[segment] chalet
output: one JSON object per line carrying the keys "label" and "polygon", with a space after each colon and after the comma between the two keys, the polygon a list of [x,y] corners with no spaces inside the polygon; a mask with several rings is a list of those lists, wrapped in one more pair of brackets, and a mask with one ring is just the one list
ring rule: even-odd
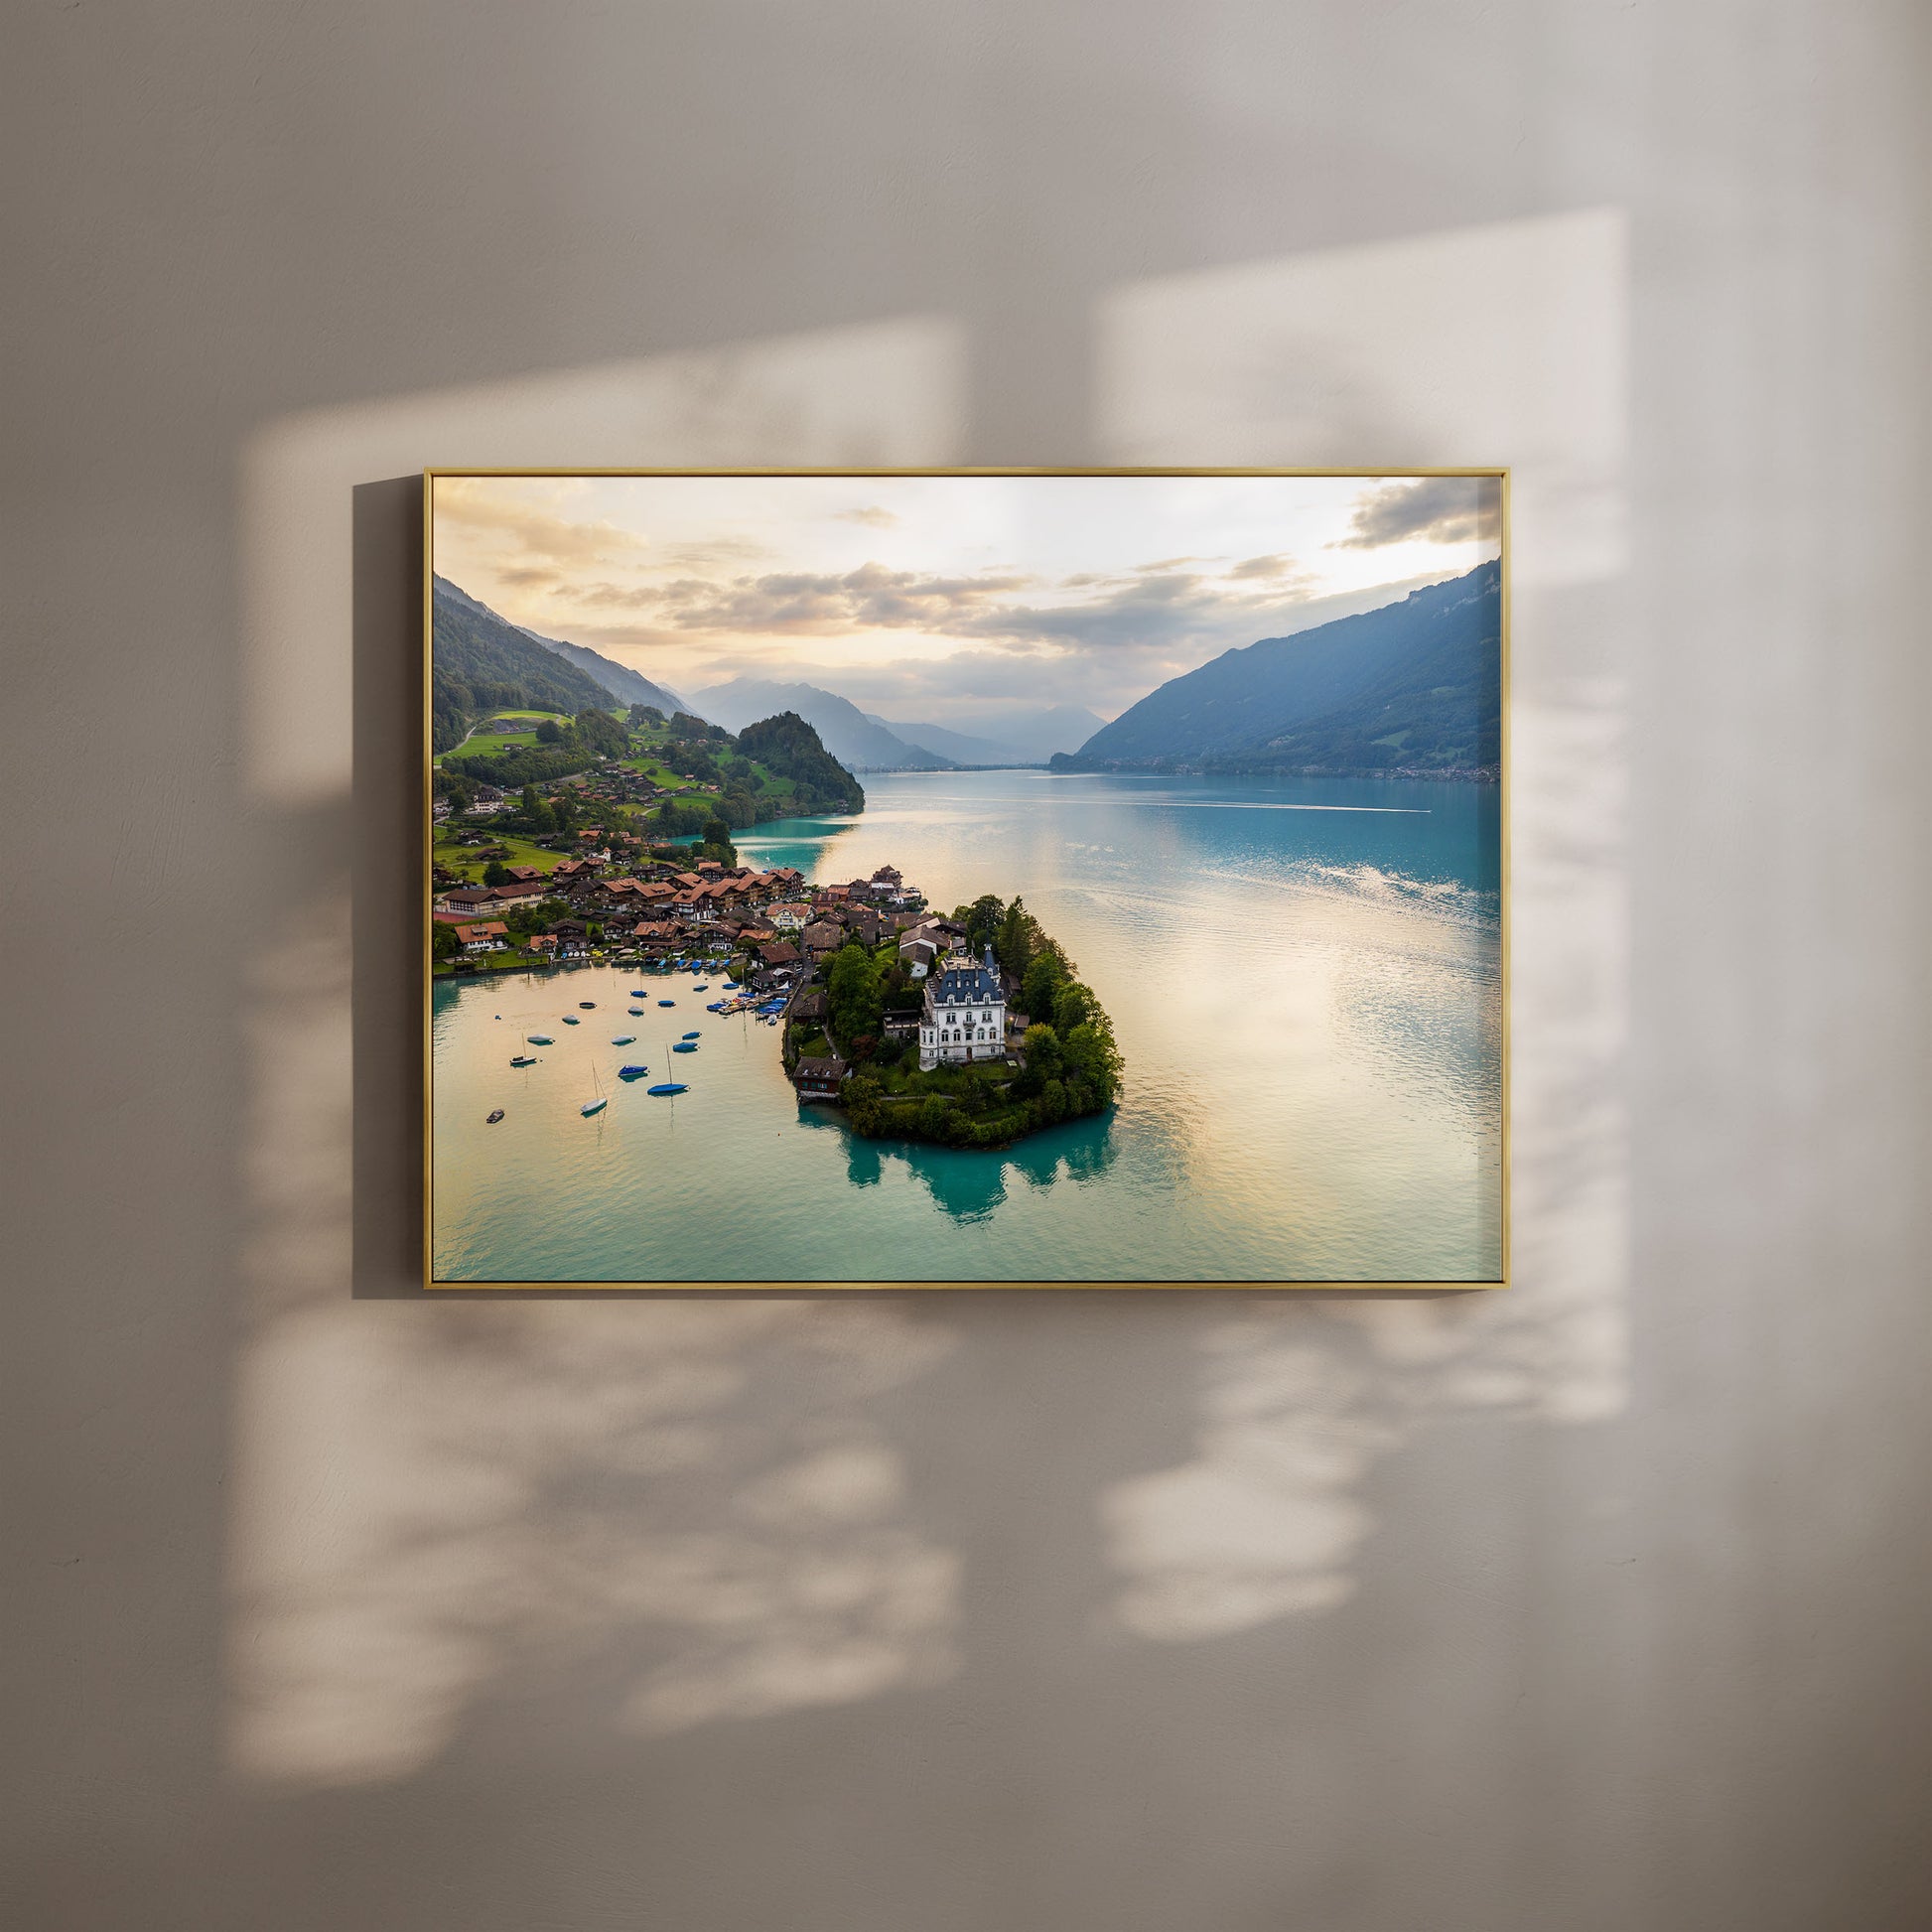
{"label": "chalet", "polygon": [[787,1010],[789,1017],[802,1021],[821,1023],[826,1019],[829,1009],[828,994],[823,988],[809,987],[800,992]]}
{"label": "chalet", "polygon": [[524,941],[526,950],[533,954],[554,955],[558,947],[558,941],[555,935],[550,933],[534,933]]}
{"label": "chalet", "polygon": [[765,914],[772,925],[780,930],[797,931],[811,921],[812,907],[807,903],[799,901],[781,901],[768,904],[765,908]]}
{"label": "chalet", "polygon": [[539,902],[545,896],[545,890],[540,877],[534,882],[513,882],[490,889],[491,902],[498,907]]}
{"label": "chalet", "polygon": [[545,876],[540,868],[524,865],[510,865],[505,868],[513,882],[521,884],[543,883]]}
{"label": "chalet", "polygon": [[962,950],[947,953],[939,970],[926,976],[920,1035],[920,1070],[928,1070],[940,1063],[998,1058],[1005,1054],[1005,995],[989,945],[981,963]]}
{"label": "chalet", "polygon": [[847,1071],[846,1062],[835,1056],[802,1057],[794,1068],[792,1077],[799,1102],[836,1101]]}
{"label": "chalet", "polygon": [[502,791],[485,783],[476,784],[468,811],[469,815],[478,816],[491,815],[507,808],[510,802]]}
{"label": "chalet", "polygon": [[480,886],[460,888],[444,894],[434,901],[436,909],[455,913],[468,914],[480,913],[493,902],[493,890]]}
{"label": "chalet", "polygon": [[759,955],[765,969],[772,970],[795,965],[801,956],[796,946],[782,938],[759,945]]}
{"label": "chalet", "polygon": [[912,979],[919,980],[926,977],[938,955],[936,946],[931,940],[906,935],[898,942],[898,959]]}
{"label": "chalet", "polygon": [[467,954],[482,954],[503,949],[508,941],[507,928],[499,921],[472,921],[463,929],[463,947]]}
{"label": "chalet", "polygon": [[840,949],[845,938],[843,927],[827,922],[808,924],[800,934],[800,943],[805,953],[814,958],[822,957]]}

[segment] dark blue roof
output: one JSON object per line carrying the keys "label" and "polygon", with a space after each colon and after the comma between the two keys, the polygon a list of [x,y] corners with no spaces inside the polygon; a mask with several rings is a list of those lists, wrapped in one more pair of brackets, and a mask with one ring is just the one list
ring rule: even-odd
{"label": "dark blue roof", "polygon": [[933,997],[940,1002],[981,1003],[999,1000],[1002,996],[997,978],[981,966],[968,969],[948,969],[939,976]]}

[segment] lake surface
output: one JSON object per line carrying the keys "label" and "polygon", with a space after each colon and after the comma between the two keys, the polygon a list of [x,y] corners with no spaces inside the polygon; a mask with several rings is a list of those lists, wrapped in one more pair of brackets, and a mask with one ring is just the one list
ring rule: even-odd
{"label": "lake surface", "polygon": [[[1499,1274],[1501,1029],[1498,797],[1492,786],[1419,782],[1125,777],[997,771],[866,776],[868,808],[858,819],[780,821],[737,840],[743,860],[836,883],[893,862],[940,907],[1015,893],[1069,952],[1110,1013],[1127,1067],[1122,1102],[1110,1114],[1035,1135],[1005,1154],[857,1140],[834,1109],[798,1108],[779,1064],[779,1030],[703,1011],[721,987],[598,966],[436,983],[432,1000],[434,1246],[438,1279],[483,1281],[1194,1280],[1490,1280]],[[689,1082],[685,1096],[651,1099],[644,1086],[665,1077]],[[650,1081],[618,1082],[619,1064],[648,1062]],[[668,1042],[696,1027],[699,1051],[671,1056]],[[577,1111],[601,1087],[611,1105],[589,1120]]]}

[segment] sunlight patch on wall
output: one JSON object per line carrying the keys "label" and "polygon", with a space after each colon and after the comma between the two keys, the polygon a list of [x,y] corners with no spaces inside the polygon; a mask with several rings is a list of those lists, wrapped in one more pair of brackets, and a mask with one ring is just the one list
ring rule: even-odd
{"label": "sunlight patch on wall", "polygon": [[931,465],[955,459],[961,436],[964,354],[953,324],[914,318],[315,411],[265,426],[243,454],[240,512],[247,634],[247,775],[258,803],[326,839],[298,897],[255,941],[241,1023],[249,1049],[247,1303],[238,1353],[226,1646],[228,1761],[245,1776],[323,1786],[404,1777],[454,1747],[499,1697],[575,1684],[604,1701],[612,1736],[874,1695],[953,1669],[955,1559],[916,1529],[897,1455],[866,1412],[876,1395],[923,1372],[952,1344],[948,1329],[878,1305],[353,1301],[351,889],[342,836],[352,785],[353,487],[438,465]]}
{"label": "sunlight patch on wall", "polygon": [[1583,1427],[1620,1413],[1628,1392],[1629,1128],[1619,1086],[1628,1034],[1627,743],[1613,589],[1626,565],[1627,234],[1621,211],[1599,208],[1156,279],[1115,290],[1097,309],[1097,441],[1105,462],[1372,469],[1507,465],[1512,469],[1511,906],[1512,1287],[1507,1293],[1436,1299],[1299,1298],[1265,1302],[1200,1337],[1193,1453],[1107,1489],[1098,1510],[1117,1587],[1098,1630],[1153,1641],[1194,1641],[1344,1602],[1358,1587],[1361,1555],[1376,1527],[1364,1494],[1384,1459],[1422,1449],[1437,1422],[1485,1412],[1527,1427]]}
{"label": "sunlight patch on wall", "polygon": [[1627,220],[1619,208],[1595,208],[1250,263],[1132,284],[1107,298],[1097,315],[1097,441],[1105,462],[1355,469],[1511,466],[1517,584],[1601,582],[1625,566],[1624,476],[1628,414]]}
{"label": "sunlight patch on wall", "polygon": [[893,467],[956,462],[963,435],[966,357],[959,326],[937,317],[912,317],[694,351],[522,376],[296,415],[264,426],[243,451],[240,482],[249,783],[260,796],[290,804],[345,792],[349,783],[350,491],[358,484],[439,467]]}

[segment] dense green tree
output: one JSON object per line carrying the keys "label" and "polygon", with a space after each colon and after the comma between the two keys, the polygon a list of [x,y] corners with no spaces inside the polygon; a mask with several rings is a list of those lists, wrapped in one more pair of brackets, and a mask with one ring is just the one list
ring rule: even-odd
{"label": "dense green tree", "polygon": [[462,943],[458,927],[440,920],[432,925],[431,934],[433,959],[439,962],[454,958],[460,950]]}
{"label": "dense green tree", "polygon": [[1051,1020],[1056,989],[1066,976],[1063,962],[1055,950],[1042,949],[1030,961],[1023,979],[1021,998],[1022,1010],[1031,1016]]}
{"label": "dense green tree", "polygon": [[656,706],[633,702],[628,709],[626,722],[633,730],[650,730],[661,729],[666,723],[665,714]]}
{"label": "dense green tree", "polygon": [[723,819],[714,815],[706,819],[701,828],[701,837],[707,845],[730,846],[732,826]]}
{"label": "dense green tree", "polygon": [[494,887],[512,884],[512,879],[509,870],[501,861],[492,860],[485,866],[483,876],[483,884],[486,887]]}
{"label": "dense green tree", "polygon": [[1060,983],[1054,990],[1051,1018],[1054,1029],[1063,1039],[1087,1019],[1094,1006],[1093,996],[1088,988],[1076,981],[1067,980]]}
{"label": "dense green tree", "polygon": [[840,1042],[850,1042],[868,1034],[876,1037],[882,1028],[884,1007],[880,971],[874,959],[856,940],[848,942],[833,958],[828,978],[828,1005],[833,1032]]}
{"label": "dense green tree", "polygon": [[537,723],[534,735],[536,742],[548,746],[557,746],[563,742],[564,734],[562,729],[555,720],[546,717]]}
{"label": "dense green tree", "polygon": [[1059,1073],[1061,1065],[1061,1049],[1059,1037],[1052,1026],[1036,1021],[1030,1026],[1024,1037],[1024,1048],[1029,1076],[1033,1076],[1030,1083],[1035,1089]]}
{"label": "dense green tree", "polygon": [[1023,900],[1017,897],[1008,907],[995,942],[996,957],[1001,968],[1016,981],[1022,980],[1032,956],[1035,926],[1031,916],[1025,909]]}
{"label": "dense green tree", "polygon": [[1063,1036],[1062,1047],[1066,1069],[1092,1094],[1094,1104],[1103,1105],[1112,1101],[1118,1092],[1121,1060],[1109,1027],[1095,1007],[1096,1018],[1082,1021]]}
{"label": "dense green tree", "polygon": [[622,758],[630,751],[629,734],[607,709],[589,708],[577,713],[573,721],[573,735],[589,752],[611,758]]}

